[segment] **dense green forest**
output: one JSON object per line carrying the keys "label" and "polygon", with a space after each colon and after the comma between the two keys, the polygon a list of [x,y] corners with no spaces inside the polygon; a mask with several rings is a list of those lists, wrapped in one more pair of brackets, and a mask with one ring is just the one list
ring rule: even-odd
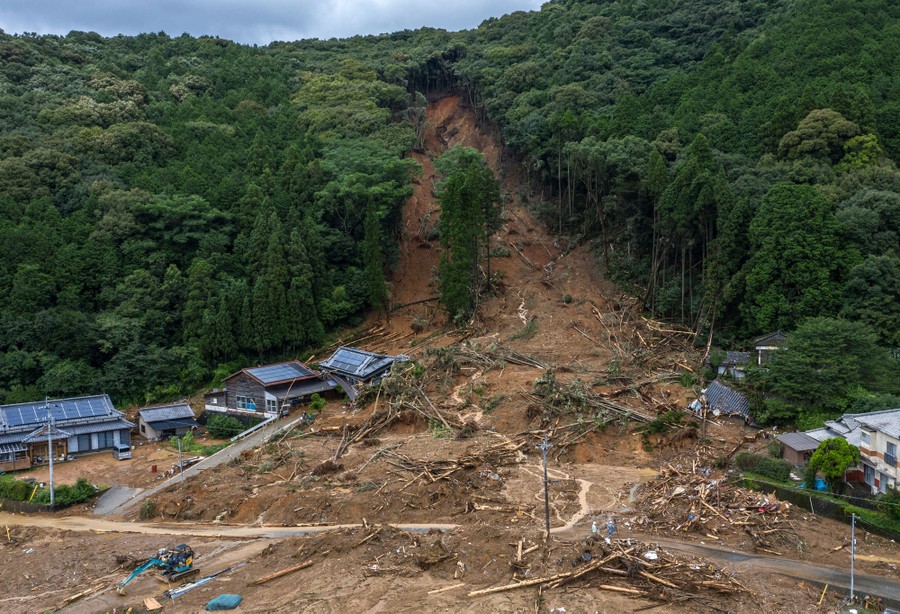
{"label": "dense green forest", "polygon": [[[538,12],[509,14],[460,33],[429,29],[339,40],[284,42],[253,48],[214,38],[147,34],[134,37],[0,35],[0,286],[9,290],[0,307],[0,402],[105,389],[120,400],[150,401],[197,388],[222,364],[275,358],[313,347],[333,328],[355,322],[367,308],[382,309],[390,299],[384,276],[395,260],[399,215],[417,167],[403,156],[419,145],[426,99],[459,92],[503,141],[524,178],[523,196],[554,232],[596,245],[598,264],[659,316],[679,321],[731,347],[773,330],[845,340],[877,366],[878,376],[852,365],[806,365],[816,374],[834,368],[849,375],[815,407],[802,403],[788,381],[803,370],[775,369],[761,385],[775,394],[760,411],[772,421],[893,401],[900,343],[900,24],[900,5],[889,0],[684,0],[552,0]],[[811,344],[815,360],[827,361],[833,353]]]}

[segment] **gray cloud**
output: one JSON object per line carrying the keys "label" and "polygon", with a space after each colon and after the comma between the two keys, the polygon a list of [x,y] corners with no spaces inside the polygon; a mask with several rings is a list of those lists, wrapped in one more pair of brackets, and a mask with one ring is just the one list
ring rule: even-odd
{"label": "gray cloud", "polygon": [[305,38],[340,38],[361,34],[376,34],[426,26],[451,30],[474,28],[485,19],[520,10],[537,10],[544,0],[458,0],[446,3],[433,0],[3,0],[0,6],[0,28],[9,33],[29,32],[63,34],[73,30],[94,31],[106,36],[164,31],[173,37],[186,33],[195,36],[210,34],[249,44],[266,44],[274,40],[295,40]]}

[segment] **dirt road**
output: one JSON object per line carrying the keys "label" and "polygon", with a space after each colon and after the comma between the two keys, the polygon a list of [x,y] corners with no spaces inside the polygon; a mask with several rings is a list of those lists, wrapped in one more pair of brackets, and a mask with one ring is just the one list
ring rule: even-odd
{"label": "dirt road", "polygon": [[[221,538],[276,539],[297,536],[309,535],[349,528],[364,528],[363,524],[346,524],[283,527],[267,526],[200,525],[181,523],[161,524],[149,523],[121,522],[97,518],[72,516],[60,517],[49,515],[19,515],[0,512],[0,526],[24,526],[86,532],[132,533],[150,535],[164,535]],[[452,530],[460,526],[455,524],[393,524],[387,525],[400,530],[415,533],[427,532],[432,530],[445,531]]]}
{"label": "dirt road", "polygon": [[[281,539],[291,537],[320,534],[349,528],[356,529],[364,528],[363,524],[347,524],[320,526],[271,527],[261,526],[202,526],[181,524],[117,522],[100,518],[78,517],[58,517],[50,515],[19,515],[0,512],[0,526],[25,526],[97,533],[103,532],[241,539]],[[850,579],[848,570],[825,565],[816,565],[799,561],[734,551],[729,549],[663,538],[653,537],[647,539],[669,549],[731,563],[733,571],[740,575],[762,572],[776,573],[813,583],[849,590]],[[884,576],[855,573],[855,588],[858,593],[878,596],[891,606],[900,606],[900,581]],[[398,524],[387,525],[406,532],[452,531],[460,526],[455,524]],[[574,532],[563,529],[559,532],[570,538]]]}

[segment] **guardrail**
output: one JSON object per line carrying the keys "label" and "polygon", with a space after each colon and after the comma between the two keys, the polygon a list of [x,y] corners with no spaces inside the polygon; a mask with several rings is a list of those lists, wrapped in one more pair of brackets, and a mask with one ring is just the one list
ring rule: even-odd
{"label": "guardrail", "polygon": [[231,438],[231,442],[233,443],[253,433],[278,419],[278,416],[273,416],[261,422]]}

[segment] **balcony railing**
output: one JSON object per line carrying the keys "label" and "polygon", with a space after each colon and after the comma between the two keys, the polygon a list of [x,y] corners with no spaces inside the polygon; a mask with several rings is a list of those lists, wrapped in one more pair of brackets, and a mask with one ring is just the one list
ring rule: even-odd
{"label": "balcony railing", "polygon": [[884,459],[885,463],[890,466],[892,467],[896,467],[897,465],[897,460],[896,456],[888,454],[885,454]]}

